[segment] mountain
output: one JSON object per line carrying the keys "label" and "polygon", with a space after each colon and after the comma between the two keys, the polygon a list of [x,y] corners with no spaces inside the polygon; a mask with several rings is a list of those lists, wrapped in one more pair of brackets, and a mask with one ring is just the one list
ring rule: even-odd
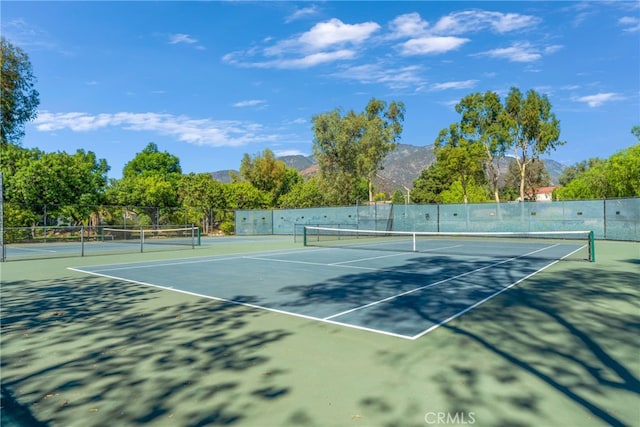
{"label": "mountain", "polygon": [[233,173],[238,174],[239,172],[235,170],[219,170],[221,171],[212,172],[211,174],[214,180],[215,180],[222,183],[230,183],[231,181],[231,174]]}
{"label": "mountain", "polygon": [[[414,180],[421,174],[422,170],[428,168],[435,160],[435,155],[433,151],[434,145],[418,146],[407,144],[398,144],[395,150],[389,154],[383,163],[383,169],[378,174],[375,185],[377,191],[391,193],[397,189],[412,188]],[[318,168],[313,156],[292,155],[277,157],[289,167],[295,168],[305,176],[310,176],[318,172]],[[552,178],[552,184],[557,185],[559,176],[565,166],[551,159],[543,159],[546,167]],[[215,180],[222,182],[230,182],[229,170],[211,173]],[[507,169],[506,164],[501,170],[503,175]]]}
{"label": "mountain", "polygon": [[315,164],[315,160],[312,156],[292,155],[287,156],[282,156],[277,158],[282,161],[289,167],[296,168],[299,172]]}

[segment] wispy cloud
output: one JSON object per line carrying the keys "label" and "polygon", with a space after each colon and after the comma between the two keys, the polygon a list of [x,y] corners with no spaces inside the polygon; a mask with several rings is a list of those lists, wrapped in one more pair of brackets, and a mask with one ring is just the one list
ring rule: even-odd
{"label": "wispy cloud", "polygon": [[63,49],[51,36],[47,31],[38,26],[32,24],[23,19],[15,19],[2,22],[2,35],[15,46],[31,51],[40,50],[49,50],[58,52],[66,55],[70,54],[69,49]]}
{"label": "wispy cloud", "polygon": [[177,34],[173,34],[169,35],[169,44],[178,44],[183,43],[190,44],[194,44],[198,42],[199,41],[191,36],[192,35],[179,33]]}
{"label": "wispy cloud", "polygon": [[199,44],[197,39],[188,34],[178,33],[176,34],[169,34],[169,44],[174,45],[182,44],[191,45],[198,50],[204,50],[206,49],[203,45]]}
{"label": "wispy cloud", "polygon": [[174,137],[181,141],[200,146],[239,146],[259,142],[271,142],[279,140],[276,134],[270,134],[259,124],[250,122],[206,119],[194,119],[187,116],[157,113],[135,113],[127,112],[92,114],[80,112],[56,113],[41,110],[34,122],[36,129],[42,132],[50,132],[67,129],[73,132],[91,132],[110,127],[114,127],[130,131],[146,131]]}
{"label": "wispy cloud", "polygon": [[623,31],[628,32],[636,32],[640,31],[640,19],[636,17],[632,17],[626,16],[618,20],[618,24],[623,27]]}
{"label": "wispy cloud", "polygon": [[623,98],[618,94],[609,92],[610,93],[600,93],[592,95],[584,96],[574,99],[578,102],[586,103],[588,106],[593,108],[598,107],[605,103],[615,101]]}
{"label": "wispy cloud", "polygon": [[287,23],[317,15],[319,12],[319,8],[315,5],[313,5],[308,7],[297,9],[285,19],[286,24]]}
{"label": "wispy cloud", "polygon": [[336,18],[316,24],[308,31],[294,37],[276,42],[264,48],[254,48],[243,51],[232,52],[223,56],[225,62],[247,67],[296,69],[313,67],[318,65],[352,58],[356,56],[357,52],[355,48],[371,37],[380,27],[377,23],[367,22],[356,24],[347,24]]}
{"label": "wispy cloud", "polygon": [[328,49],[332,49],[361,44],[381,27],[375,22],[367,22],[356,24],[347,24],[338,19],[334,18],[328,21],[319,23],[315,25],[308,31],[296,37],[290,38],[277,43],[273,46],[264,50],[267,55],[277,55],[289,53],[309,52],[312,53],[324,51]]}
{"label": "wispy cloud", "polygon": [[400,67],[390,67],[384,64],[367,64],[347,67],[341,70],[330,74],[330,76],[351,80],[355,80],[363,84],[383,84],[393,89],[405,89],[409,87],[417,87],[418,89],[425,84],[425,80],[422,76],[422,68],[416,65]]}
{"label": "wispy cloud", "polygon": [[432,32],[438,34],[450,34],[448,35],[462,34],[488,30],[501,34],[531,28],[542,21],[539,17],[514,13],[506,13],[478,10],[470,10],[450,14],[439,19],[432,29]]}
{"label": "wispy cloud", "polygon": [[458,49],[461,46],[469,41],[469,39],[449,36],[444,37],[432,36],[410,39],[401,45],[401,51],[402,55],[409,56],[435,54],[439,54]]}
{"label": "wispy cloud", "polygon": [[248,107],[265,106],[266,102],[266,100],[247,100],[243,101],[239,101],[232,105],[235,107],[240,107],[238,108]]}
{"label": "wispy cloud", "polygon": [[539,60],[542,56],[539,49],[527,42],[513,43],[510,47],[502,48],[498,48],[476,54],[478,56],[486,56],[499,59],[505,59],[511,62],[531,62]]}
{"label": "wispy cloud", "polygon": [[466,89],[474,87],[477,84],[478,80],[466,80],[464,81],[452,81],[448,82],[438,83],[431,85],[430,90],[437,91],[447,90],[452,89]]}
{"label": "wispy cloud", "polygon": [[425,21],[418,13],[414,12],[412,13],[400,15],[395,18],[389,23],[391,33],[388,37],[392,39],[401,38],[410,38],[427,34],[427,30],[429,25],[428,21]]}

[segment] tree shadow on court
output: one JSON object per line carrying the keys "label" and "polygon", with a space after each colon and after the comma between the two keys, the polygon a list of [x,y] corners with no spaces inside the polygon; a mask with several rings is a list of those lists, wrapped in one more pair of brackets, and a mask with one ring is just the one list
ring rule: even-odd
{"label": "tree shadow on court", "polygon": [[[463,343],[467,340],[483,350],[466,350],[486,359],[486,352],[495,356],[496,363],[479,367],[475,357],[450,363],[430,379],[439,383],[442,394],[448,399],[447,413],[468,414],[473,412],[480,425],[536,426],[541,423],[552,426],[563,425],[561,412],[569,411],[565,403],[557,403],[558,413],[544,413],[543,406],[549,407],[549,400],[559,396],[585,411],[584,425],[631,426],[640,419],[640,411],[636,404],[640,397],[640,387],[637,344],[634,340],[640,329],[640,294],[635,273],[583,269],[564,272],[558,279],[533,277],[524,285],[511,289],[492,301],[441,327],[454,333]],[[431,323],[439,321],[426,306],[419,302],[411,305],[412,311]],[[558,394],[528,388],[533,377]],[[482,423],[482,416],[491,421]]]}
{"label": "tree shadow on court", "polygon": [[[448,406],[437,410],[451,414],[474,414],[479,425],[511,426],[564,425],[562,411],[585,411],[585,424],[620,426],[636,423],[640,413],[634,405],[640,394],[636,338],[640,328],[640,290],[637,286],[637,274],[587,267],[577,261],[556,276],[544,275],[531,277],[522,285],[516,286],[439,328],[453,332],[454,339],[441,348],[433,348],[437,352],[457,351],[426,380],[437,384]],[[521,280],[531,268],[530,260],[513,260],[501,270],[489,266],[487,261],[462,262],[436,256],[416,259],[386,270],[343,275],[325,283],[284,288],[283,292],[292,296],[287,304],[331,304],[341,301],[359,306],[446,278],[461,275],[455,286],[448,282],[434,287],[426,293],[416,292],[384,305],[384,309],[368,311],[360,319],[364,325],[397,325],[418,320],[427,327],[437,325],[453,315]],[[380,417],[392,416],[394,404],[380,396],[369,396],[361,399],[361,405]],[[380,359],[391,365],[409,362],[406,354],[380,353]],[[405,418],[389,421],[390,425],[408,423]],[[428,345],[429,335],[415,342]],[[563,408],[569,401],[575,405],[572,409]],[[548,413],[555,404],[558,413]],[[464,272],[477,270],[467,277]]]}
{"label": "tree shadow on court", "polygon": [[228,424],[242,421],[253,402],[278,399],[287,395],[291,390],[279,380],[288,369],[269,358],[265,349],[291,335],[288,331],[259,324],[255,318],[265,314],[248,307],[211,301],[101,278],[61,278],[53,282],[18,281],[2,283],[2,393],[15,398],[16,405],[8,407],[3,404],[3,411],[17,411],[17,400],[22,404],[21,412],[34,414],[43,425],[68,425],[71,420],[89,425],[117,425],[168,424],[190,426]]}

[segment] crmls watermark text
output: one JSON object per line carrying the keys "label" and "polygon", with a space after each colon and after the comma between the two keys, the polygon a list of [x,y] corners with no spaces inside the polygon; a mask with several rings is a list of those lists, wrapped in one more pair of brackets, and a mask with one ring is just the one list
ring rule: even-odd
{"label": "crmls watermark text", "polygon": [[475,424],[476,421],[474,412],[427,412],[424,417],[425,423],[432,425],[470,425]]}

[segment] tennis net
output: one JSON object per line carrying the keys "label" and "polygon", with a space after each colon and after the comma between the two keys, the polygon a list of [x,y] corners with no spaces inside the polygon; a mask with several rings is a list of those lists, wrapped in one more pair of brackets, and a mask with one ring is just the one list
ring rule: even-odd
{"label": "tennis net", "polygon": [[483,256],[508,258],[517,257],[530,257],[563,260],[576,260],[595,261],[595,245],[592,231],[507,232],[423,232],[371,230],[308,226],[304,228],[303,241],[305,246],[336,247],[345,248],[432,253],[443,255]]}
{"label": "tennis net", "polygon": [[102,228],[101,240],[108,242],[129,243],[140,244],[142,248],[147,245],[186,245],[194,247],[199,244],[199,231],[198,227],[193,226],[189,227],[177,228],[138,229]]}

